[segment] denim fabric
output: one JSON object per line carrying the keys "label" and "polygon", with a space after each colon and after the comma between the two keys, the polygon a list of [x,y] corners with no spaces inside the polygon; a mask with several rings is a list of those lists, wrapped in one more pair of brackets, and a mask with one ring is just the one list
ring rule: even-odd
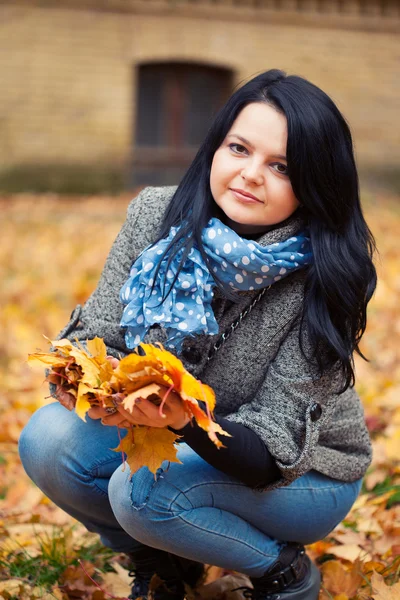
{"label": "denim fabric", "polygon": [[20,455],[27,473],[49,498],[92,531],[97,532],[104,544],[119,552],[129,552],[144,544],[198,561],[239,571],[258,578],[275,561],[284,542],[293,541],[309,544],[326,536],[347,514],[360,492],[362,479],[350,483],[333,479],[311,470],[287,486],[264,492],[255,491],[244,484],[212,467],[185,444],[180,444],[178,455],[183,464],[165,462],[155,476],[144,467],[130,477],[128,465],[123,466],[121,454],[113,451],[119,442],[117,429],[87,418],[86,423],[57,403],[42,408],[35,413],[21,434]]}

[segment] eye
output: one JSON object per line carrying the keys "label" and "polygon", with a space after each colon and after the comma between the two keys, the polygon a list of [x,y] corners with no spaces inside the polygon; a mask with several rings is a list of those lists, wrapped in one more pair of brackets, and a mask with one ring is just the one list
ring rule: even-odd
{"label": "eye", "polygon": [[271,165],[274,170],[280,174],[284,175],[288,175],[288,168],[285,164],[279,163],[274,163]]}
{"label": "eye", "polygon": [[245,152],[247,152],[247,150],[243,145],[235,143],[231,143],[233,144],[229,144],[229,148],[234,152],[237,154],[242,154]]}

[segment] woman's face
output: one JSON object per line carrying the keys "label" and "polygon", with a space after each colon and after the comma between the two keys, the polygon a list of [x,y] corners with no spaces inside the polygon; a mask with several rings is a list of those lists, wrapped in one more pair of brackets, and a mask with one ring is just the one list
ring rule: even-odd
{"label": "woman's face", "polygon": [[[210,175],[210,187],[214,200],[225,216],[224,220],[227,225],[240,234],[262,233],[291,216],[300,204],[294,195],[287,171],[286,151],[287,141],[287,124],[286,117],[271,106],[265,103],[251,103],[240,112],[223,142],[214,155]],[[255,197],[251,198],[240,194],[240,190]]]}

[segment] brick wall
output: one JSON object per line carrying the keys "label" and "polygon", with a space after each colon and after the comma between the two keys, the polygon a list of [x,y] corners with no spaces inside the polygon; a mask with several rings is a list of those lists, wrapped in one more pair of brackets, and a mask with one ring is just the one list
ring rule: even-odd
{"label": "brick wall", "polygon": [[359,163],[366,168],[395,168],[399,161],[399,40],[394,23],[400,17],[394,13],[387,21],[387,31],[379,20],[379,27],[338,27],[338,20],[317,19],[299,22],[280,13],[280,19],[254,18],[254,11],[236,18],[213,14],[172,11],[157,12],[154,0],[148,0],[153,10],[104,11],[85,6],[70,8],[41,7],[40,2],[0,3],[0,75],[2,86],[0,97],[0,171],[16,165],[38,163],[124,165],[128,160],[132,145],[135,109],[135,65],[148,60],[178,60],[202,62],[232,69],[236,84],[267,68],[277,67],[306,77],[330,94],[349,121],[354,135]]}

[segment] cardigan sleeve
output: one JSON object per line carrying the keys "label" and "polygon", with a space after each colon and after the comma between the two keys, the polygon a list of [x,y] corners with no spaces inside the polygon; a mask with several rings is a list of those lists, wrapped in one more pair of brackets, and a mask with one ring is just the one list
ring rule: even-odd
{"label": "cardigan sleeve", "polygon": [[184,442],[188,445],[200,456],[213,467],[233,477],[255,489],[263,489],[267,485],[279,479],[280,473],[274,459],[261,439],[252,429],[219,416],[215,414],[215,420],[231,437],[223,437],[223,447],[218,448],[209,440],[207,432],[200,428],[194,420],[178,431],[169,426],[170,430],[181,436],[178,442]]}
{"label": "cardigan sleeve", "polygon": [[[321,426],[330,416],[334,402],[330,401],[339,387],[341,379],[339,371],[333,370],[319,377],[317,366],[303,355],[300,346],[300,326],[298,321],[291,329],[281,344],[274,359],[270,364],[265,378],[251,402],[244,404],[237,412],[226,415],[227,419],[253,429],[264,442],[275,460],[282,476],[264,488],[268,489],[288,485],[312,468],[313,454],[317,445]],[[305,333],[303,336],[303,347],[306,353],[311,350]]]}
{"label": "cardigan sleeve", "polygon": [[[152,243],[152,237],[163,214],[160,198],[160,189],[147,187],[128,205],[126,219],[111,248],[102,271],[97,287],[83,306],[79,305],[73,311],[69,321],[58,335],[56,339],[67,338],[73,341],[77,339],[82,342],[97,336],[103,338],[107,347],[108,354],[117,358],[125,356],[128,352],[125,342],[124,331],[119,325],[124,307],[119,298],[120,290],[122,286],[128,278],[132,264],[139,254],[137,246],[134,242],[134,236],[139,235],[140,239]],[[154,204],[158,208],[156,211],[152,210]]]}

